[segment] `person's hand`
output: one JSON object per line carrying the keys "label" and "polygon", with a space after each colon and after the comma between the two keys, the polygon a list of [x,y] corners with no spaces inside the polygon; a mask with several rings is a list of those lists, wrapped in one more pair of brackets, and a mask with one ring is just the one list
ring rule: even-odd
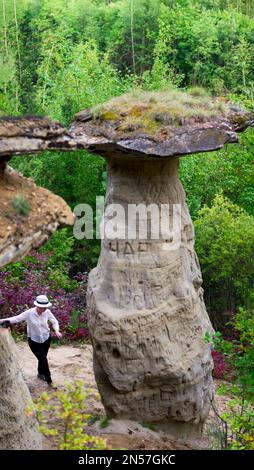
{"label": "person's hand", "polygon": [[63,335],[61,334],[63,333],[58,332],[55,332],[55,336],[60,339],[60,337],[61,339]]}

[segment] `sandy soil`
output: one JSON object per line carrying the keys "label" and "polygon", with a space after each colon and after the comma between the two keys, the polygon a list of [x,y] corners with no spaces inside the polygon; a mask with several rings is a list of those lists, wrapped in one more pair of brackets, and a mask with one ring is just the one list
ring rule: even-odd
{"label": "sandy soil", "polygon": [[[117,449],[122,449],[167,450],[184,449],[182,450],[197,449],[201,450],[214,447],[214,437],[209,436],[211,429],[213,434],[217,424],[213,411],[211,413],[204,437],[200,440],[186,441],[176,440],[168,434],[161,432],[156,432],[143,426],[140,424],[125,420],[110,420],[105,428],[100,427],[101,421],[106,417],[102,403],[92,394],[87,402],[87,412],[92,415],[97,417],[97,422],[87,428],[87,432],[92,435],[99,435],[106,439],[107,444],[110,448]],[[97,392],[96,384],[93,372],[92,357],[92,347],[89,345],[82,345],[78,347],[66,345],[56,347],[51,347],[48,357],[53,380],[57,385],[59,389],[64,390],[67,384],[75,382],[76,379],[84,381],[84,388],[88,388],[93,392]],[[39,397],[41,393],[48,390],[48,385],[37,378],[37,361],[31,352],[26,342],[18,342],[17,346],[21,369],[25,380],[30,390],[32,397]],[[44,449],[57,449],[57,439],[50,437],[44,437]],[[227,400],[219,396],[217,403],[219,408],[223,410]],[[57,422],[52,415],[51,420],[55,427],[61,430],[61,423]],[[54,402],[54,392],[50,392],[52,396]]]}

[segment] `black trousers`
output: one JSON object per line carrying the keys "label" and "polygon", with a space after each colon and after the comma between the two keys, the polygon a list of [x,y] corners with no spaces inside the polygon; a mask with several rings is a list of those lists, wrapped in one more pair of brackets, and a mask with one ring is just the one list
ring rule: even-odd
{"label": "black trousers", "polygon": [[51,336],[49,336],[49,337],[46,341],[42,343],[38,343],[28,338],[28,343],[31,350],[38,360],[38,374],[43,375],[44,375],[47,382],[48,383],[52,383],[51,374],[49,368],[47,357],[47,356],[51,341]]}

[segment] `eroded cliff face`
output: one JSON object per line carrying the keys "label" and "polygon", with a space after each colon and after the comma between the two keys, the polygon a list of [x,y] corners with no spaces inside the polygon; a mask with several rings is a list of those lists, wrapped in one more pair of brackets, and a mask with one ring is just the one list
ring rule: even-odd
{"label": "eroded cliff face", "polygon": [[[74,222],[74,217],[70,209],[64,201],[58,196],[43,188],[37,187],[32,180],[24,177],[10,167],[7,166],[4,173],[0,174],[0,199],[1,203],[0,218],[0,267],[12,262],[16,262],[29,253],[31,249],[39,247],[46,242],[52,233],[56,231],[58,227],[72,225]],[[22,215],[22,201],[27,207],[28,215]],[[20,208],[15,206],[15,201],[19,202],[21,197]]]}

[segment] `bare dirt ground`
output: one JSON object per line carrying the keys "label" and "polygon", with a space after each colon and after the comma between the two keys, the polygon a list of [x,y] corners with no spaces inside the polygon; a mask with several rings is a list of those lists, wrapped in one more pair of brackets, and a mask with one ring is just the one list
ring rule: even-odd
{"label": "bare dirt ground", "polygon": [[[113,449],[150,450],[175,450],[180,449],[185,450],[196,449],[201,450],[210,448],[214,448],[214,438],[209,435],[210,431],[214,432],[217,422],[212,411],[203,438],[190,441],[177,440],[169,434],[162,432],[156,432],[140,424],[125,420],[109,420],[108,424],[104,429],[100,425],[101,421],[105,418],[105,413],[101,401],[96,399],[93,392],[91,396],[87,401],[87,412],[93,416],[98,417],[96,423],[88,427],[85,431],[92,435],[97,435],[106,439],[108,447]],[[57,385],[60,390],[64,390],[68,383],[72,384],[77,380],[82,380],[84,383],[84,387],[91,391],[97,392],[96,384],[93,372],[92,355],[92,347],[86,344],[80,346],[62,345],[58,347],[51,347],[48,357],[53,380]],[[47,385],[37,378],[37,361],[31,352],[26,342],[18,342],[17,346],[21,370],[33,398],[37,398],[44,392],[49,391]],[[56,449],[58,445],[57,438],[51,437],[44,437],[44,449]],[[225,409],[227,398],[223,397],[217,397],[217,407],[220,412]],[[61,423],[56,421],[52,415],[50,421],[53,426],[61,431]]]}

